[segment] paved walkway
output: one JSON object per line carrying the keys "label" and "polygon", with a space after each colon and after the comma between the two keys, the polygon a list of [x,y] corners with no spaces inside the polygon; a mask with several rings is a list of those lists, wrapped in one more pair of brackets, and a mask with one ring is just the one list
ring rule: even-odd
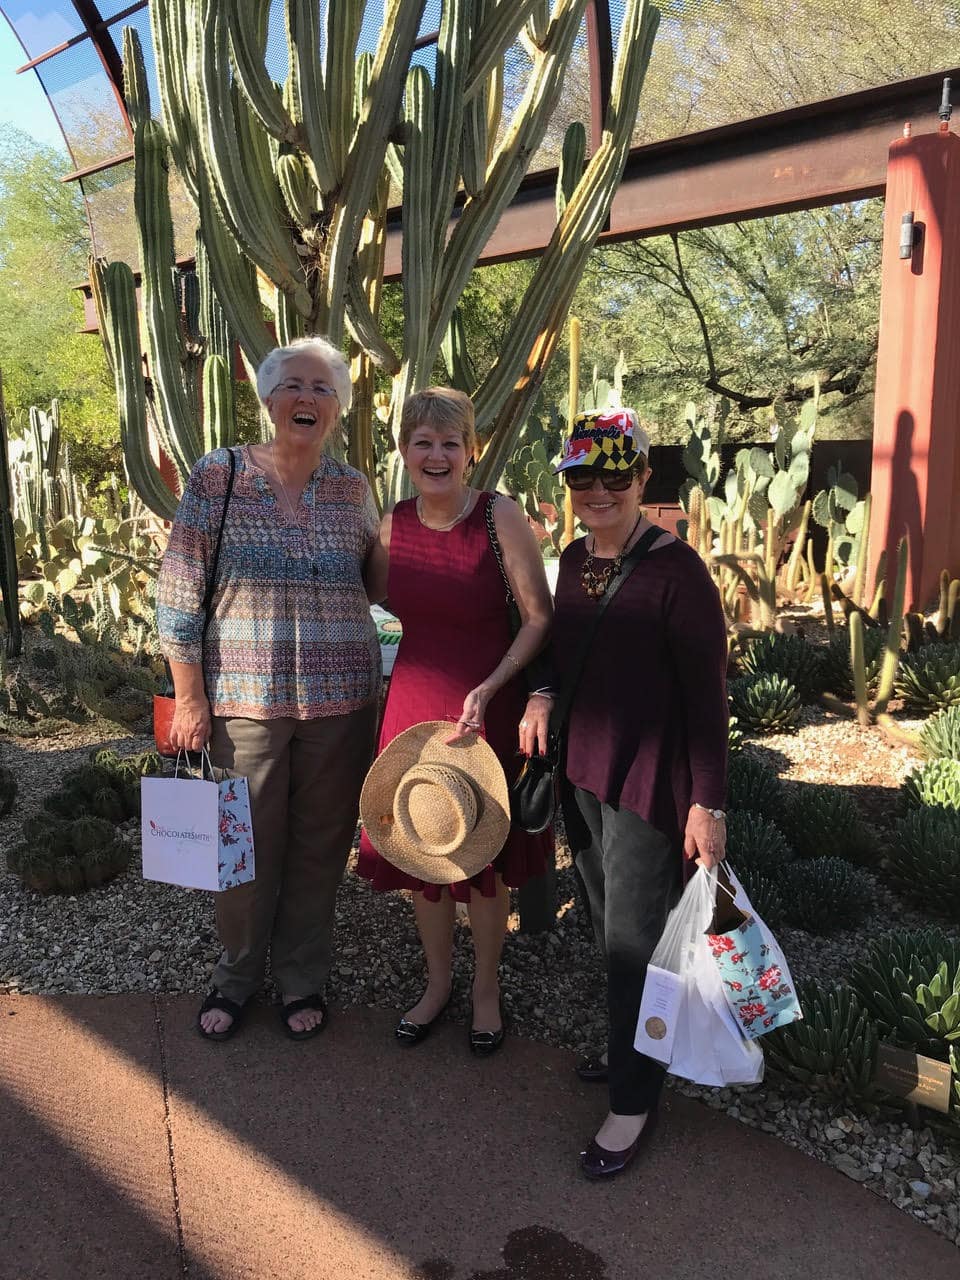
{"label": "paved walkway", "polygon": [[660,1137],[641,1165],[607,1185],[589,1184],[576,1171],[575,1152],[601,1118],[603,1092],[577,1082],[566,1052],[513,1039],[488,1063],[470,1058],[463,1028],[445,1024],[423,1047],[406,1052],[391,1042],[393,1016],[380,1010],[335,1011],[329,1031],[304,1045],[283,1038],[275,1009],[257,1009],[242,1033],[225,1045],[204,1044],[193,1031],[196,998],[0,997],[0,1280],[454,1280],[849,1280],[886,1275],[901,1280],[958,1280],[957,1249],[833,1170],[698,1104],[670,1093]]}

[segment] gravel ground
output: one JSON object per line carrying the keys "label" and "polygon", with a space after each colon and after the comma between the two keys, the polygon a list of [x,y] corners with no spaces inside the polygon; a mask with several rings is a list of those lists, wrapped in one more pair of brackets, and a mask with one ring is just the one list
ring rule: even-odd
{"label": "gravel ground", "polygon": [[[210,895],[141,880],[137,826],[131,822],[124,833],[134,849],[130,871],[110,884],[76,897],[41,897],[24,889],[17,878],[0,873],[0,993],[204,992],[218,951]],[[772,1075],[762,1086],[714,1090],[671,1080],[672,1087],[825,1161],[960,1245],[960,1135],[939,1122],[916,1132],[895,1109],[855,1108],[817,1096]],[[556,930],[540,935],[522,936],[512,915],[503,964],[504,1001],[512,1033],[577,1051],[596,1048],[604,1038],[603,980],[590,931],[577,905],[568,854],[561,850],[559,861],[560,908]],[[338,897],[336,957],[329,993],[341,1005],[356,1004],[404,1010],[417,1000],[424,982],[422,960],[409,901],[401,894],[376,894],[349,872]],[[745,748],[772,762],[786,781],[831,782],[853,786],[866,818],[878,829],[878,848],[891,812],[890,793],[917,759],[908,748],[889,744],[881,734],[810,708],[798,733],[749,742]],[[114,745],[124,752],[144,749],[149,743],[131,738],[107,742],[93,731],[28,742],[0,741],[0,761],[16,772],[21,788],[13,814],[0,822],[0,851],[19,837],[19,825],[93,745]],[[795,977],[815,976],[826,985],[840,980],[869,937],[892,924],[912,928],[924,920],[878,884],[875,913],[859,930],[821,939],[791,928],[779,934]],[[458,927],[455,954],[455,995],[449,1017],[465,1024],[469,1013],[470,953],[468,929]],[[263,998],[277,998],[268,984]]]}

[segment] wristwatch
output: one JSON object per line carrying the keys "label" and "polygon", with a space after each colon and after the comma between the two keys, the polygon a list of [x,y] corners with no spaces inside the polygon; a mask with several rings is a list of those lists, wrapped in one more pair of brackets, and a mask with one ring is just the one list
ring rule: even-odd
{"label": "wristwatch", "polygon": [[698,802],[692,802],[692,806],[702,810],[706,812],[717,821],[725,821],[726,815],[725,811],[721,809],[713,808],[703,805]]}

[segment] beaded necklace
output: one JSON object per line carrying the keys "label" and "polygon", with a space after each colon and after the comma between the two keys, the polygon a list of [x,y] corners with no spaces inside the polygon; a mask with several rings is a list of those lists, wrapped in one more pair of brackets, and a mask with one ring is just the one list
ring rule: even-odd
{"label": "beaded necklace", "polygon": [[[611,581],[620,574],[624,555],[643,517],[642,512],[638,517],[628,536],[614,559],[603,568],[594,568],[594,554],[588,549],[581,573],[581,585],[586,595],[593,600],[598,600],[603,597]],[[595,536],[593,540],[595,548]]]}
{"label": "beaded necklace", "polygon": [[463,508],[451,521],[441,525],[429,525],[424,518],[422,499],[419,495],[416,499],[415,508],[420,523],[425,527],[433,531],[448,531],[464,518],[471,501],[472,490],[468,488]]}

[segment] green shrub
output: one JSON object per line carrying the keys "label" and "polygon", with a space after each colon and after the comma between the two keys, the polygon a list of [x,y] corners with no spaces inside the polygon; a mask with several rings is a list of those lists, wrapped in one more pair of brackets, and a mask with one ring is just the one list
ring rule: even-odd
{"label": "green shrub", "polygon": [[947,758],[960,761],[960,704],[956,704],[929,718],[920,729],[919,737],[924,750],[929,758]]}
{"label": "green shrub", "polygon": [[960,761],[947,758],[938,758],[927,761],[909,774],[903,783],[902,792],[903,803],[908,810],[922,807],[960,811]]}
{"label": "green shrub", "polygon": [[873,900],[872,885],[863,872],[843,859],[834,857],[820,857],[793,863],[784,869],[782,884],[787,919],[791,924],[817,935],[827,934],[859,923],[869,911]]}
{"label": "green shrub", "polygon": [[848,791],[841,787],[802,783],[795,791],[786,829],[796,852],[801,858],[839,857],[855,862],[863,861],[869,847],[861,817]]}
{"label": "green shrub", "polygon": [[929,912],[944,915],[953,920],[960,920],[960,812],[947,809],[919,808],[905,815],[897,824],[884,866],[885,872],[901,892]]}
{"label": "green shrub", "polygon": [[869,1098],[872,1094],[878,1047],[877,1029],[854,991],[842,985],[825,991],[817,982],[808,980],[797,984],[797,995],[804,1015],[803,1020],[788,1024],[768,1034],[763,1040],[765,1058],[775,1069],[806,1086],[846,1098]]}
{"label": "green shrub", "polygon": [[779,827],[761,813],[744,810],[732,810],[727,817],[727,852],[736,873],[751,871],[778,882],[782,871],[793,857],[793,852]]}
{"label": "green shrub", "polygon": [[781,676],[794,685],[802,702],[810,702],[816,699],[823,687],[823,678],[820,651],[800,636],[771,633],[751,641],[740,659],[740,667],[746,674],[754,676],[769,674]]}
{"label": "green shrub", "polygon": [[916,652],[904,654],[901,659],[895,689],[908,708],[926,713],[937,712],[960,703],[960,643],[938,643],[924,646]]}
{"label": "green shrub", "polygon": [[[849,632],[845,629],[834,634],[821,654],[823,684],[825,688],[839,697],[848,700],[854,697],[853,678],[851,664]],[[863,628],[865,670],[868,694],[872,696],[876,691],[885,647],[886,631],[882,628]]]}
{"label": "green shrub", "polygon": [[750,811],[763,814],[780,825],[786,810],[786,802],[783,787],[773,769],[748,753],[744,752],[729,760],[727,806],[732,811]]}
{"label": "green shrub", "polygon": [[0,766],[0,818],[7,816],[12,810],[16,797],[18,789],[17,781],[12,771],[4,766]]}
{"label": "green shrub", "polygon": [[863,959],[852,965],[849,982],[878,1025],[881,1038],[946,1062],[950,1044],[960,1041],[960,995],[953,994],[960,990],[960,941],[935,928],[926,928],[915,931],[891,933],[869,943]]}
{"label": "green shrub", "polygon": [[760,733],[778,733],[789,732],[795,729],[800,715],[801,703],[795,686],[781,676],[773,674],[762,674],[758,676],[743,677],[730,683],[731,706],[738,720],[748,729]]}

